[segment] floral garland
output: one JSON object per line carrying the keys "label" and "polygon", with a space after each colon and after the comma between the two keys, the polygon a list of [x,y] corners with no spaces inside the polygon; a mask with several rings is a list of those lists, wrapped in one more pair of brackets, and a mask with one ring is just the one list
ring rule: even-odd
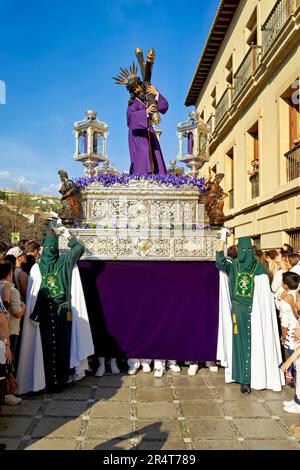
{"label": "floral garland", "polygon": [[110,187],[116,184],[125,185],[132,181],[138,181],[143,180],[155,182],[160,185],[171,185],[179,189],[184,186],[196,187],[200,193],[207,191],[204,185],[205,178],[198,178],[194,177],[192,178],[185,176],[173,175],[169,174],[165,175],[153,174],[149,175],[137,174],[131,175],[127,173],[118,174],[108,173],[102,173],[92,177],[80,177],[75,179],[75,183],[78,189],[80,190],[85,188],[92,183],[98,182],[105,187]]}

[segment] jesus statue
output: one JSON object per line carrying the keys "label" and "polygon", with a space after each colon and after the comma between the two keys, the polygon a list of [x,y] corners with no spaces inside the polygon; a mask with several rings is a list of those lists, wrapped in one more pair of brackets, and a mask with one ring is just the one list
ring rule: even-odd
{"label": "jesus statue", "polygon": [[[152,118],[153,114],[158,112],[165,114],[168,109],[168,102],[156,89],[148,83],[145,85],[137,75],[136,77],[137,69],[134,63],[130,68],[131,76],[127,69],[122,69],[121,76],[115,78],[116,82],[125,85],[130,94],[127,112],[127,123],[129,130],[129,147],[131,164],[130,167],[130,174],[160,174],[165,175],[167,172],[159,142],[153,125]],[[155,102],[151,104],[149,98],[155,96]]]}

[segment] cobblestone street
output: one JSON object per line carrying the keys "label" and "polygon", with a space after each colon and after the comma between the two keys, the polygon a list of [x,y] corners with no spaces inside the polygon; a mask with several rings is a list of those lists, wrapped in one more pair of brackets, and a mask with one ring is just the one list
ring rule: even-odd
{"label": "cobblestone street", "polygon": [[224,373],[222,369],[216,374],[203,367],[194,378],[187,376],[187,367],[184,367],[180,375],[169,372],[161,379],[154,378],[152,374],[139,373],[135,376],[107,374],[100,378],[90,376],[74,384],[67,385],[62,394],[43,394],[33,397],[24,397],[21,406],[3,406],[0,421],[0,441],[6,443],[8,449],[69,450],[101,449],[105,450],[128,449],[164,450],[229,449],[278,449],[300,450],[300,443],[289,430],[291,424],[300,422],[300,416],[284,413],[281,401],[293,398],[293,390],[287,387],[280,393],[268,391],[254,392],[249,396],[242,395],[237,384],[224,385]]}

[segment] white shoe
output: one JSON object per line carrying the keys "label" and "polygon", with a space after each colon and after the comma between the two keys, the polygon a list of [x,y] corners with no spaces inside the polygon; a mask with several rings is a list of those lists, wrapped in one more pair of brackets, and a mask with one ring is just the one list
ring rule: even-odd
{"label": "white shoe", "polygon": [[85,375],[85,371],[80,371],[74,374],[73,375],[72,377],[73,381],[78,381],[85,377],[86,373]]}
{"label": "white shoe", "polygon": [[114,358],[110,360],[110,366],[112,374],[119,374],[120,372],[120,370],[117,365],[116,358],[115,360]]}
{"label": "white shoe", "polygon": [[293,399],[289,401],[283,401],[283,405],[284,407],[288,407],[293,406],[296,402],[295,403],[294,399]]}
{"label": "white shoe", "polygon": [[154,373],[154,377],[159,378],[163,377],[163,374],[164,376],[166,370],[164,369],[166,368],[159,368],[161,369],[156,369]]}
{"label": "white shoe", "polygon": [[206,367],[208,367],[211,372],[218,372],[218,366],[214,363],[216,362],[211,361],[207,361],[206,363]]}
{"label": "white shoe", "polygon": [[294,405],[288,406],[286,406],[283,408],[285,412],[296,414],[300,414],[300,405],[295,402]]}
{"label": "white shoe", "polygon": [[177,364],[171,364],[169,367],[172,371],[177,373],[182,371],[181,370],[181,369],[179,365]]}
{"label": "white shoe", "polygon": [[197,372],[199,367],[198,364],[190,364],[189,368],[188,369],[188,375],[191,376],[195,376]]}
{"label": "white shoe", "polygon": [[127,372],[129,375],[135,375],[137,373],[138,367],[131,366],[131,368],[130,366]]}
{"label": "white shoe", "polygon": [[151,368],[149,364],[147,363],[146,363],[142,365],[143,371],[144,373],[148,373],[151,372]]}
{"label": "white shoe", "polygon": [[99,365],[98,369],[95,374],[96,377],[100,377],[104,375],[105,371],[105,366],[104,364],[100,364],[100,367]]}
{"label": "white shoe", "polygon": [[5,396],[5,405],[10,405],[12,406],[20,404],[22,400],[23,399],[12,394],[10,394]]}

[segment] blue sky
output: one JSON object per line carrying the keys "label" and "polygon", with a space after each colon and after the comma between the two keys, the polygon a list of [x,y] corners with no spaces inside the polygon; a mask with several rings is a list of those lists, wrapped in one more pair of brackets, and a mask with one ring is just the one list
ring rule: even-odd
{"label": "blue sky", "polygon": [[0,188],[24,189],[36,193],[57,194],[58,179],[57,170],[63,168],[73,177],[83,176],[83,165],[73,160],[75,141],[73,131],[73,123],[84,118],[84,114],[87,109],[97,110],[99,119],[109,124],[107,151],[111,164],[122,171],[129,171],[129,157],[126,122],[125,118],[128,98],[125,87],[116,85],[111,78],[119,72],[119,66],[128,66],[135,58],[135,47],[141,47],[145,53],[152,46],[157,53],[151,81],[169,101],[169,112],[163,116],[160,127],[162,131],[161,144],[166,163],[177,157],[178,149],[176,127],[178,122],[186,119],[193,107],[184,107],[184,100],[217,9],[220,0],[198,0],[187,3],[177,0],[92,0],[86,2],[75,0],[31,0],[27,2],[23,0],[0,0],[0,80],[6,83],[6,104],[0,104]]}

